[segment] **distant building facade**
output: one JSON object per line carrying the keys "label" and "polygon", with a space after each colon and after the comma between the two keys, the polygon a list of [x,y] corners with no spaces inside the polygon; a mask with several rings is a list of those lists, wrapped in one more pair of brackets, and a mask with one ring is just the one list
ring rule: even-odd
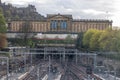
{"label": "distant building facade", "polygon": [[[72,15],[52,14],[48,14],[46,18],[43,20],[29,20],[29,21],[31,28],[32,32],[50,33],[65,33],[63,32],[68,33],[66,32],[71,33],[75,33],[84,32],[88,30],[89,29],[94,29],[103,30],[109,27],[112,27],[112,21],[106,20],[100,20],[96,19],[98,20],[92,19],[82,19],[76,20],[72,18]],[[20,28],[24,27],[21,25],[27,21],[23,20],[25,21],[21,20],[15,20],[13,21],[9,21],[8,23],[8,27],[9,25],[8,31],[13,32],[20,32]]]}

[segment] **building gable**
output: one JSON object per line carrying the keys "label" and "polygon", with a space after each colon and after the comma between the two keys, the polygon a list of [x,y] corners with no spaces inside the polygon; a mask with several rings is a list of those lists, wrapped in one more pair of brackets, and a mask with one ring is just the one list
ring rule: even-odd
{"label": "building gable", "polygon": [[72,18],[72,16],[70,15],[60,15],[62,14],[52,15],[48,14],[47,17],[48,19],[53,20],[68,20]]}

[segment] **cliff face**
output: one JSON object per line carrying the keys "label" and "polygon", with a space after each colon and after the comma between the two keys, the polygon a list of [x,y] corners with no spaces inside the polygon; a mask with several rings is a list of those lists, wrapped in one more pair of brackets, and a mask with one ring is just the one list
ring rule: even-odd
{"label": "cliff face", "polygon": [[4,16],[5,16],[6,20],[10,19],[15,20],[23,20],[27,19],[32,20],[43,20],[46,18],[40,14],[36,11],[36,9],[34,5],[29,5],[26,7],[19,7],[21,8],[15,7],[11,4],[0,3],[0,7],[2,8]]}

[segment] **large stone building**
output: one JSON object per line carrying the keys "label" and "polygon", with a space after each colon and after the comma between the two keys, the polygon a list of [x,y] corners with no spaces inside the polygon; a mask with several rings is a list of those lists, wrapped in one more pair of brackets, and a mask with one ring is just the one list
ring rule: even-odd
{"label": "large stone building", "polygon": [[[94,29],[103,30],[109,27],[112,27],[112,21],[106,20],[90,19],[82,19],[76,20],[72,18],[72,15],[52,14],[48,14],[46,18],[47,19],[36,21],[38,20],[34,21],[36,20],[32,21],[34,20],[29,20],[30,25],[26,27],[28,27],[28,28],[31,27],[31,31],[30,32],[32,31],[33,32],[50,33],[77,33],[87,31],[89,29]],[[12,21],[8,22],[9,28],[8,28],[10,32],[20,32],[20,30],[23,26],[24,27],[26,26],[21,25],[26,22],[26,20],[22,21],[24,20],[19,21],[21,20],[18,21]]]}

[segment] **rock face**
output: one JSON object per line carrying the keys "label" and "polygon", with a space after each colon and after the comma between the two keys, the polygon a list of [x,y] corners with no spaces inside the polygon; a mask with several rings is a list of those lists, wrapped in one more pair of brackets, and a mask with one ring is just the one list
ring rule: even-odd
{"label": "rock face", "polygon": [[29,5],[26,7],[21,7],[17,8],[19,7],[14,7],[13,5],[8,3],[9,4],[1,3],[1,0],[0,1],[0,6],[2,9],[4,15],[7,20],[9,19],[16,20],[23,20],[27,19],[34,20],[43,20],[46,18],[40,14],[36,11],[36,9],[34,5]]}

